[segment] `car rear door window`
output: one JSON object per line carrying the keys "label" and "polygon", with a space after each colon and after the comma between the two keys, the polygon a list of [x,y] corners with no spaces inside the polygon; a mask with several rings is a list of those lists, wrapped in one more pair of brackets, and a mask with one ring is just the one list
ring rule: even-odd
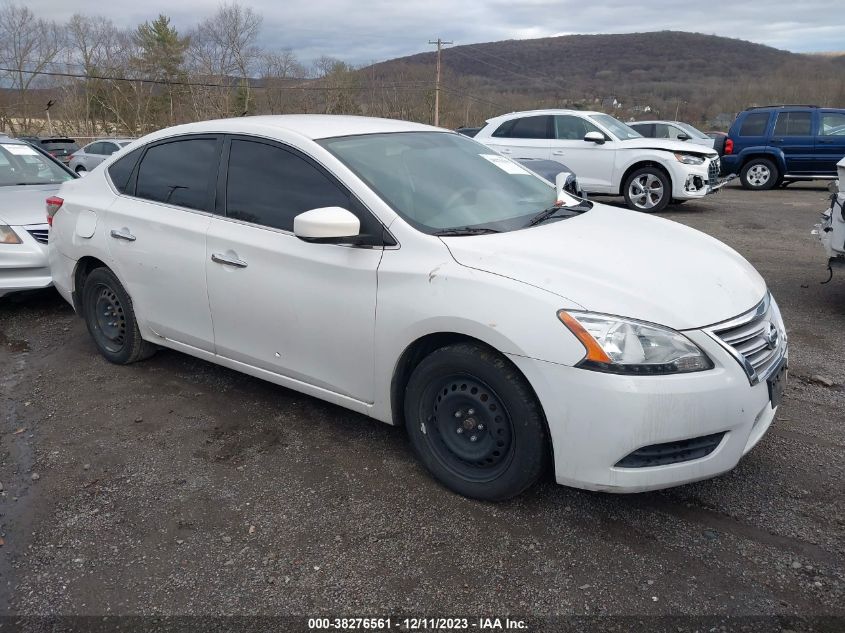
{"label": "car rear door window", "polygon": [[769,113],[766,112],[750,113],[745,118],[740,127],[739,136],[761,136],[765,135],[769,119]]}
{"label": "car rear door window", "polygon": [[812,115],[808,112],[779,112],[774,131],[774,136],[807,136],[811,135],[812,125]]}
{"label": "car rear door window", "polygon": [[535,116],[524,117],[505,122],[493,133],[493,137],[521,138],[526,139],[548,139],[553,138],[551,127],[551,116],[545,115]]}
{"label": "car rear door window", "polygon": [[294,216],[316,208],[339,206],[350,210],[350,195],[314,164],[297,154],[277,146],[261,142],[232,139],[229,157],[226,192],[226,217],[292,232]]}
{"label": "car rear door window", "polygon": [[212,186],[217,173],[218,155],[217,139],[205,137],[170,141],[149,147],[141,161],[137,177],[136,196],[152,201],[176,205],[197,210],[207,210],[211,197]]}
{"label": "car rear door window", "polygon": [[138,148],[116,161],[108,167],[109,176],[114,186],[121,193],[134,193],[128,190],[131,175],[144,148]]}

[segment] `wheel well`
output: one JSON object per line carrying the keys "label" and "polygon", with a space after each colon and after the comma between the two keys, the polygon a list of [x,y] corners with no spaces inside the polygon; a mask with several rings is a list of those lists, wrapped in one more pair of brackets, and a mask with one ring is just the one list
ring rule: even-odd
{"label": "wheel well", "polygon": [[[393,423],[400,426],[405,426],[404,409],[404,401],[405,389],[413,371],[423,359],[437,349],[448,345],[465,342],[474,343],[486,347],[501,355],[498,350],[481,340],[467,335],[448,332],[428,334],[420,338],[409,345],[402,354],[397,362],[391,382],[391,410]],[[536,399],[543,419],[551,463],[554,464],[554,453],[548,421],[541,403],[532,385],[521,371],[506,359],[525,380],[529,388]]]}
{"label": "wheel well", "polygon": [[80,317],[84,317],[81,294],[82,289],[89,274],[94,270],[101,267],[108,268],[106,264],[100,260],[92,256],[84,256],[77,263],[74,275],[74,286],[73,297],[74,307],[77,313]]}
{"label": "wheel well", "polygon": [[619,194],[624,196],[625,190],[625,184],[630,175],[634,172],[644,167],[654,167],[663,173],[669,181],[670,187],[670,193],[672,186],[672,180],[671,176],[665,167],[658,162],[654,161],[641,161],[630,166],[624,173],[620,181],[620,187]]}
{"label": "wheel well", "polygon": [[740,170],[744,168],[746,164],[752,160],[757,159],[764,159],[774,164],[777,169],[780,170],[777,158],[773,155],[768,153],[757,153],[744,156],[742,162],[740,166]]}

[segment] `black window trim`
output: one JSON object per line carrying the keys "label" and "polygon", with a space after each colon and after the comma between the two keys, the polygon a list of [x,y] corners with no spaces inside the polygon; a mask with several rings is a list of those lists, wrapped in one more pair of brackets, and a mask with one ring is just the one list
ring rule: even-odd
{"label": "black window trim", "polygon": [[300,149],[287,144],[281,141],[263,136],[238,133],[224,135],[215,191],[214,215],[223,220],[282,234],[296,237],[292,231],[230,217],[226,213],[226,195],[228,180],[228,171],[231,141],[237,140],[260,143],[286,151],[300,158],[316,169],[341,190],[356,200],[362,210],[370,215],[382,229],[382,244],[357,244],[351,243],[331,244],[338,246],[361,248],[398,248],[399,242],[371,209],[348,187],[344,184],[320,162]]}
{"label": "black window trim", "polygon": [[[142,150],[133,167],[127,182],[126,192],[121,192],[113,182],[109,170],[111,164],[106,167],[107,180],[114,193],[118,196],[126,197],[146,203],[159,205],[181,211],[206,215],[215,215],[216,199],[217,190],[213,183],[219,179],[224,137],[224,133],[214,132],[208,133],[192,133],[177,135],[155,140],[140,148]],[[210,178],[208,196],[204,209],[197,209],[140,197],[136,195],[136,187],[139,168],[150,148],[174,142],[189,140],[206,140],[211,138],[217,142],[217,174]]]}

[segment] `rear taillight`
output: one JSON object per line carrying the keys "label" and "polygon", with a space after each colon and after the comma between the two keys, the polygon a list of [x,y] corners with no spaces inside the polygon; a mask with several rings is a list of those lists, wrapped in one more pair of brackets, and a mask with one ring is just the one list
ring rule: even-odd
{"label": "rear taillight", "polygon": [[64,202],[62,198],[56,196],[52,196],[46,199],[46,205],[47,219],[48,225],[52,227],[53,218],[58,211],[61,207]]}
{"label": "rear taillight", "polygon": [[728,155],[732,154],[734,147],[734,143],[732,139],[728,137],[725,141],[724,146],[724,154]]}
{"label": "rear taillight", "polygon": [[51,156],[55,157],[59,154],[58,153],[54,151],[50,151],[48,152]]}

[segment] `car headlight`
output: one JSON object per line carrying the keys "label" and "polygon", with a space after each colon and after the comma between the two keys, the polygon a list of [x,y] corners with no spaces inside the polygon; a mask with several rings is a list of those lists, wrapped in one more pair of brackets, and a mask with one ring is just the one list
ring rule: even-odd
{"label": "car headlight", "polygon": [[20,244],[21,240],[18,235],[14,232],[10,226],[6,225],[0,225],[0,244]]}
{"label": "car headlight", "polygon": [[688,154],[678,153],[674,153],[674,155],[678,161],[684,164],[693,165],[699,165],[703,164],[705,159],[702,157]]}
{"label": "car headlight", "polygon": [[557,314],[559,319],[576,336],[586,349],[587,353],[577,366],[582,368],[609,373],[636,375],[675,374],[707,370],[713,368],[713,363],[702,350],[684,335],[669,328],[624,318],[592,313],[559,310]]}

